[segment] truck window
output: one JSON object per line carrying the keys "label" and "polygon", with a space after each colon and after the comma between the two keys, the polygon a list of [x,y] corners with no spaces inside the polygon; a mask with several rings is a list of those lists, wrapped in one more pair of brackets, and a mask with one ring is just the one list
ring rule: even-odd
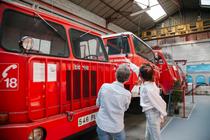
{"label": "truck window", "polygon": [[20,48],[18,43],[21,38],[25,36],[29,36],[32,37],[33,41],[33,46],[27,53],[42,55],[56,56],[61,57],[68,57],[69,55],[69,50],[68,45],[66,39],[66,35],[64,27],[58,24],[48,21],[46,21],[58,31],[56,32],[51,28],[41,19],[34,14],[34,16],[31,16],[24,14],[11,10],[6,10],[4,13],[2,23],[1,33],[1,37],[0,41],[1,45],[5,50],[10,51],[21,53],[23,51],[22,48]]}
{"label": "truck window", "polygon": [[125,54],[130,52],[130,50],[127,37],[118,37],[116,38],[108,39],[107,42],[108,50],[108,54],[110,55],[121,54]]}
{"label": "truck window", "polygon": [[108,61],[108,57],[104,48],[104,46],[102,40],[97,36],[90,34],[87,32],[80,31],[75,29],[70,29],[70,36],[73,53],[76,58],[91,60],[102,61]]}
{"label": "truck window", "polygon": [[139,39],[134,36],[133,37],[134,47],[137,55],[139,55],[147,59],[148,60],[153,62],[154,64],[154,53],[153,53],[151,48],[150,48]]}

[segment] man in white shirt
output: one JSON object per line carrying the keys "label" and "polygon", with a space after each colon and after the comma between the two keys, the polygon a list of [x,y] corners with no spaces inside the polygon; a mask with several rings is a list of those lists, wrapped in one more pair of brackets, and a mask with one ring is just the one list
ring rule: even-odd
{"label": "man in white shirt", "polygon": [[99,91],[98,96],[96,103],[97,106],[99,106],[99,110],[96,116],[97,130],[99,140],[113,140],[111,139],[118,140],[125,140],[126,138],[125,132],[124,129],[124,112],[128,109],[131,99],[131,95],[130,91],[126,90],[124,87],[123,83],[127,81],[129,79],[130,75],[130,70],[128,66],[124,64],[121,64],[116,71],[116,81],[110,84],[107,83],[103,84]]}

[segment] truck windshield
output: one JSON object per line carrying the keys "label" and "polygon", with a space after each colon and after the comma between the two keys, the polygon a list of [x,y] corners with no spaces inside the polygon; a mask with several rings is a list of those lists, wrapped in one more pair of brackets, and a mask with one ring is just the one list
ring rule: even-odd
{"label": "truck windshield", "polygon": [[35,16],[31,16],[24,14],[11,10],[6,10],[4,13],[2,22],[1,35],[1,47],[8,51],[16,52],[20,53],[22,52],[22,48],[20,48],[18,43],[21,38],[25,36],[29,36],[32,37],[33,41],[33,46],[27,53],[42,55],[56,56],[61,57],[67,57],[69,56],[69,52],[68,45],[66,41],[66,33],[64,27],[58,24],[48,21],[46,22],[53,26],[56,30],[56,31],[51,28],[44,20],[39,17]]}
{"label": "truck windshield", "polygon": [[92,34],[89,33],[89,31],[87,32],[80,31],[75,29],[70,29],[69,34],[70,32],[70,36],[73,53],[76,58],[83,59],[91,60],[102,61],[108,61],[108,57],[106,52],[101,38]]}
{"label": "truck windshield", "polygon": [[153,62],[154,64],[154,58],[155,60],[154,55],[154,54],[151,48],[150,48],[144,43],[142,42],[144,41],[142,41],[134,36],[133,35],[133,39],[135,50],[137,55],[139,55],[147,59],[148,60]]}
{"label": "truck windshield", "polygon": [[127,37],[115,37],[117,38],[108,39],[107,42],[107,47],[108,47],[107,49],[108,55],[122,54],[126,54],[130,52],[130,50]]}

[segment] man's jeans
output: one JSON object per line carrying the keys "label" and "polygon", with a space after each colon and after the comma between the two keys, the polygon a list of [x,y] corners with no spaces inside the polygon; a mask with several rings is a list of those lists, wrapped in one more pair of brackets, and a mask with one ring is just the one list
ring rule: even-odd
{"label": "man's jeans", "polygon": [[145,111],[146,119],[146,125],[145,140],[160,140],[160,112],[154,108],[152,109],[148,109],[150,110]]}
{"label": "man's jeans", "polygon": [[114,140],[112,139],[117,140],[126,140],[126,137],[124,129],[120,132],[116,133],[112,133],[106,132],[102,130],[101,130],[98,126],[96,130],[98,135],[99,140]]}

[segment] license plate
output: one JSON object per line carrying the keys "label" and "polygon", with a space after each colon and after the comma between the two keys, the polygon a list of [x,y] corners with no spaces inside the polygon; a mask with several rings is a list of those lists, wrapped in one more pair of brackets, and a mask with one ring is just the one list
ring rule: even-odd
{"label": "license plate", "polygon": [[91,113],[93,114],[90,114],[83,116],[79,118],[78,119],[78,127],[82,126],[91,122],[95,121],[96,115],[96,113]]}

